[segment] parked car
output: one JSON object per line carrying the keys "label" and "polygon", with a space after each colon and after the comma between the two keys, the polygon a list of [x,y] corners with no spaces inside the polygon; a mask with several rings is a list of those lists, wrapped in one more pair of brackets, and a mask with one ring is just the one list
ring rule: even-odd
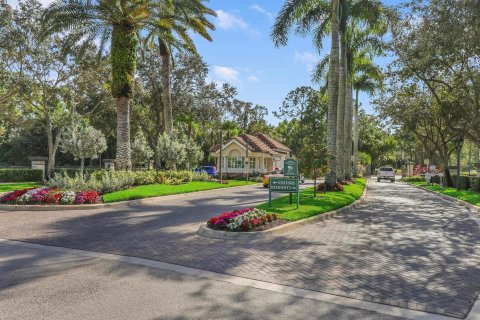
{"label": "parked car", "polygon": [[377,182],[378,182],[382,179],[390,180],[391,182],[395,182],[395,171],[392,167],[388,167],[386,166],[380,168],[377,173]]}
{"label": "parked car", "polygon": [[210,176],[216,176],[218,172],[215,166],[201,166],[197,168],[192,171],[199,173],[205,172]]}

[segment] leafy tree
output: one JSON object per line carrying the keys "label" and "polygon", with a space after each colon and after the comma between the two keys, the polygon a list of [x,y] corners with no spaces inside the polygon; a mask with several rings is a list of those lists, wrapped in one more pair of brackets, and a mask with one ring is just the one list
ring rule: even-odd
{"label": "leafy tree", "polygon": [[62,141],[60,145],[62,153],[70,153],[74,156],[75,160],[80,160],[81,166],[81,173],[83,176],[84,163],[85,159],[95,159],[107,149],[106,139],[105,138],[101,131],[97,130],[89,125],[76,124],[66,130],[62,135]]}
{"label": "leafy tree", "polygon": [[259,105],[255,105],[250,102],[246,102],[236,99],[233,102],[233,111],[232,111],[234,118],[244,133],[254,133],[252,129],[257,124],[264,122],[264,117],[269,113],[266,107]]}
{"label": "leafy tree", "polygon": [[385,130],[385,124],[376,116],[367,114],[362,110],[359,114],[360,127],[359,136],[359,150],[369,155],[371,159],[371,170],[383,164],[392,164],[395,160],[395,151],[397,148],[397,142],[394,136],[387,130]]}
{"label": "leafy tree", "polygon": [[326,165],[326,126],[327,98],[324,92],[319,92],[310,87],[300,87],[291,91],[287,96],[278,112],[273,113],[278,117],[285,119],[276,129],[274,134],[291,147],[294,154],[298,157],[300,168],[304,174],[316,177]]}
{"label": "leafy tree", "polygon": [[158,158],[157,163],[164,162],[166,169],[175,169],[177,164],[186,162],[187,154],[184,143],[173,137],[165,132],[160,135],[158,139],[157,148],[158,148],[157,153]]}
{"label": "leafy tree", "polygon": [[154,154],[153,150],[150,147],[145,137],[142,132],[143,131],[138,131],[132,144],[132,162],[135,164],[141,164],[146,162],[150,159],[151,159]]}
{"label": "leafy tree", "polygon": [[21,92],[12,97],[7,104],[10,112],[15,113],[25,120],[35,118],[45,131],[48,148],[48,154],[47,175],[50,176],[54,167],[58,147],[60,143],[60,135],[64,128],[69,125],[76,106],[79,102],[83,90],[74,90],[80,88],[82,80],[81,76],[84,72],[83,65],[80,60],[75,60],[70,56],[62,55],[61,44],[63,40],[58,36],[51,36],[43,38],[40,33],[43,9],[40,3],[34,0],[27,0],[19,3],[18,9],[11,9],[12,17],[2,36],[13,41],[17,49],[0,58],[1,64],[9,64],[7,72],[16,79],[21,78],[20,82],[8,82],[14,92],[23,87]]}
{"label": "leafy tree", "polygon": [[393,27],[391,48],[397,58],[392,66],[398,71],[397,76],[401,77],[403,82],[415,82],[422,83],[436,101],[447,126],[458,134],[463,135],[480,145],[480,66],[477,62],[480,58],[480,45],[478,41],[480,34],[480,15],[479,2],[475,0],[458,1],[442,0],[433,0],[428,2],[422,1],[409,3],[408,10],[402,11],[399,19],[393,20]]}

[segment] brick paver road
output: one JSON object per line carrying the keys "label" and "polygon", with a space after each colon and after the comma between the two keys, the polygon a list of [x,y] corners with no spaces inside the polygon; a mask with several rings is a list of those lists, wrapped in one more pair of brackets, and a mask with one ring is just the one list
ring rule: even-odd
{"label": "brick paver road", "polygon": [[218,272],[335,294],[370,301],[462,318],[466,316],[480,290],[480,228],[468,216],[466,209],[408,185],[371,181],[367,202],[363,206],[344,216],[300,228],[271,239],[246,242],[208,239],[196,235],[197,227],[212,215],[231,208],[252,206],[266,198],[266,191],[256,186],[246,188],[225,190],[160,201],[150,206],[92,211],[48,212],[0,212],[0,238],[12,239],[59,246],[142,257]]}

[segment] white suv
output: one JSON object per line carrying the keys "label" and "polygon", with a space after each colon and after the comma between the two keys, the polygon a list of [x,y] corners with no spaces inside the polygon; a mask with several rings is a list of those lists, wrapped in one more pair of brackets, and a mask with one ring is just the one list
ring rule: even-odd
{"label": "white suv", "polygon": [[382,179],[390,180],[391,182],[395,182],[395,170],[391,167],[381,167],[377,173],[377,182],[378,182]]}

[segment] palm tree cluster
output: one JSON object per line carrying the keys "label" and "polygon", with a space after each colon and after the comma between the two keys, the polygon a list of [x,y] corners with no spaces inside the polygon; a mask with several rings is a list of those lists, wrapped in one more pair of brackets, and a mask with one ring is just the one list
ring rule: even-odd
{"label": "palm tree cluster", "polygon": [[[329,172],[326,178],[326,183],[331,186],[338,180],[348,179],[357,174],[356,167],[358,156],[358,139],[359,135],[358,112],[359,105],[358,100],[359,91],[372,92],[381,86],[382,78],[380,70],[373,62],[373,57],[381,52],[382,48],[381,37],[387,32],[387,23],[388,9],[377,0],[287,0],[277,17],[272,32],[272,37],[276,46],[287,45],[290,30],[301,36],[312,35],[315,47],[321,52],[324,38],[330,35],[331,44],[330,53],[318,63],[313,76],[314,80],[327,86],[328,98],[328,111],[327,140],[328,164]],[[353,103],[353,94],[355,90],[355,107]]]}
{"label": "palm tree cluster", "polygon": [[215,15],[214,11],[205,6],[206,0],[56,0],[45,11],[43,22],[44,34],[65,33],[64,44],[65,50],[79,46],[78,54],[82,54],[83,49],[93,42],[98,42],[100,56],[111,42],[109,48],[112,73],[111,94],[115,100],[117,112],[117,137],[116,166],[121,169],[128,169],[132,168],[130,134],[130,107],[134,94],[137,56],[141,48],[156,48],[162,59],[161,75],[164,89],[162,97],[164,109],[164,126],[166,134],[172,134],[173,126],[172,106],[170,96],[170,67],[172,56],[172,48],[196,53],[195,46],[189,32],[193,32],[210,41],[209,31],[215,27],[206,17]]}

